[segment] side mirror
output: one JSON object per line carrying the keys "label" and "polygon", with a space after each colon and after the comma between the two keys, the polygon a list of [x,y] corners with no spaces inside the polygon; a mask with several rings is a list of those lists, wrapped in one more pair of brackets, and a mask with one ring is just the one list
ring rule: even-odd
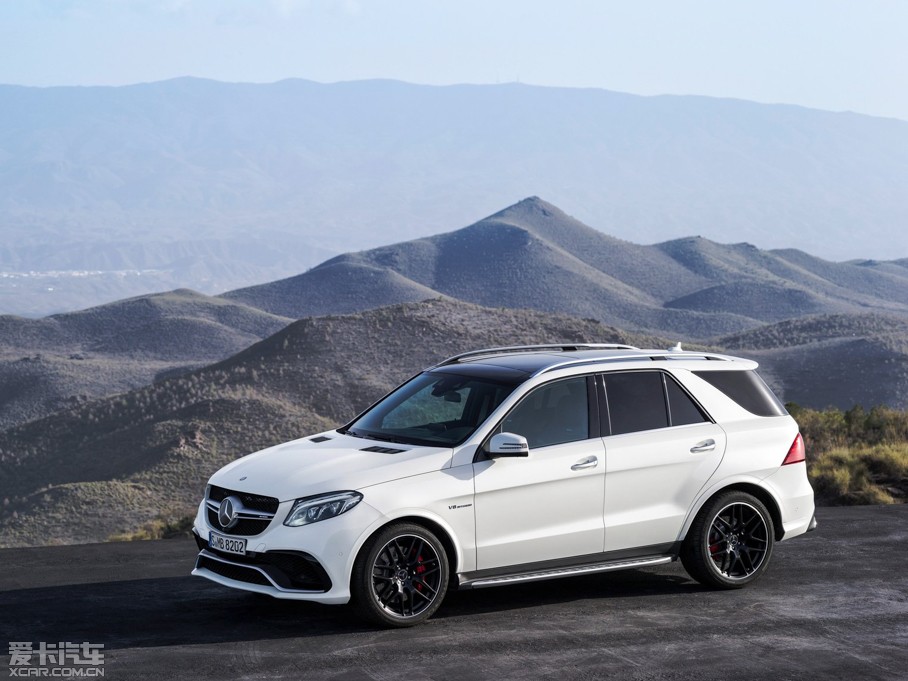
{"label": "side mirror", "polygon": [[489,445],[489,454],[493,457],[529,457],[529,448],[527,439],[523,436],[517,434],[506,432],[495,434],[491,439]]}

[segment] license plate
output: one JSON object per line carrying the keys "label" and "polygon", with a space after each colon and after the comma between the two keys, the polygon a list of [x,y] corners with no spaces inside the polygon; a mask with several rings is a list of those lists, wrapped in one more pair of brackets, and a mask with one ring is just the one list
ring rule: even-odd
{"label": "license plate", "polygon": [[209,547],[223,552],[241,555],[245,555],[246,551],[246,539],[238,539],[224,536],[211,531],[209,535]]}

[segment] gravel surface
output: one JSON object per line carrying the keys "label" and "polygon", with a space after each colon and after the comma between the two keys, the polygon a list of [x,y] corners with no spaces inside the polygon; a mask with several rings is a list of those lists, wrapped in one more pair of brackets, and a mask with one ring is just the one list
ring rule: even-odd
{"label": "gravel surface", "polygon": [[688,578],[679,563],[655,568],[450,594],[437,615],[426,624],[409,630],[384,631],[361,625],[347,608],[294,603],[233,591],[188,575],[195,557],[194,543],[184,540],[0,550],[0,650],[4,641],[104,643],[104,679],[341,679],[345,680],[598,679],[644,680],[707,679],[845,679],[849,681],[908,679],[908,506],[882,507],[820,508],[816,532],[777,546],[768,572],[752,587],[732,592],[707,591]]}

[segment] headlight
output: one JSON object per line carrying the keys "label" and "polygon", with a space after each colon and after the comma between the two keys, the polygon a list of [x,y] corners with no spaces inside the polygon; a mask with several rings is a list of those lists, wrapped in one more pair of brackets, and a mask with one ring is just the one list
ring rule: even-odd
{"label": "headlight", "polygon": [[297,500],[283,524],[294,527],[316,522],[337,516],[355,507],[362,500],[363,495],[354,491],[342,491],[305,498]]}

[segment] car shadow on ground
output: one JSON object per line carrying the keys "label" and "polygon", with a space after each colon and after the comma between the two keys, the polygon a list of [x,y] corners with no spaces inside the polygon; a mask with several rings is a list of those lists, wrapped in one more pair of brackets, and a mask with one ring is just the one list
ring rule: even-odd
{"label": "car shadow on ground", "polygon": [[[267,596],[237,591],[190,577],[163,578],[26,589],[0,592],[0,612],[4,613],[0,629],[0,641],[102,641],[107,649],[222,643],[263,639],[300,638],[373,631],[377,629],[362,622],[351,608],[275,599]],[[450,592],[433,619],[455,623],[457,618],[476,618],[478,626],[483,615],[580,601],[592,604],[616,598],[645,598],[703,590],[684,575],[633,570],[605,575],[596,575],[461,592]]]}
{"label": "car shadow on ground", "polygon": [[610,573],[541,581],[482,589],[449,592],[440,610],[434,615],[435,619],[540,607],[575,602],[593,602],[618,598],[643,598],[709,590],[690,579],[682,570],[669,567],[672,572],[652,572],[644,570],[626,570]]}

